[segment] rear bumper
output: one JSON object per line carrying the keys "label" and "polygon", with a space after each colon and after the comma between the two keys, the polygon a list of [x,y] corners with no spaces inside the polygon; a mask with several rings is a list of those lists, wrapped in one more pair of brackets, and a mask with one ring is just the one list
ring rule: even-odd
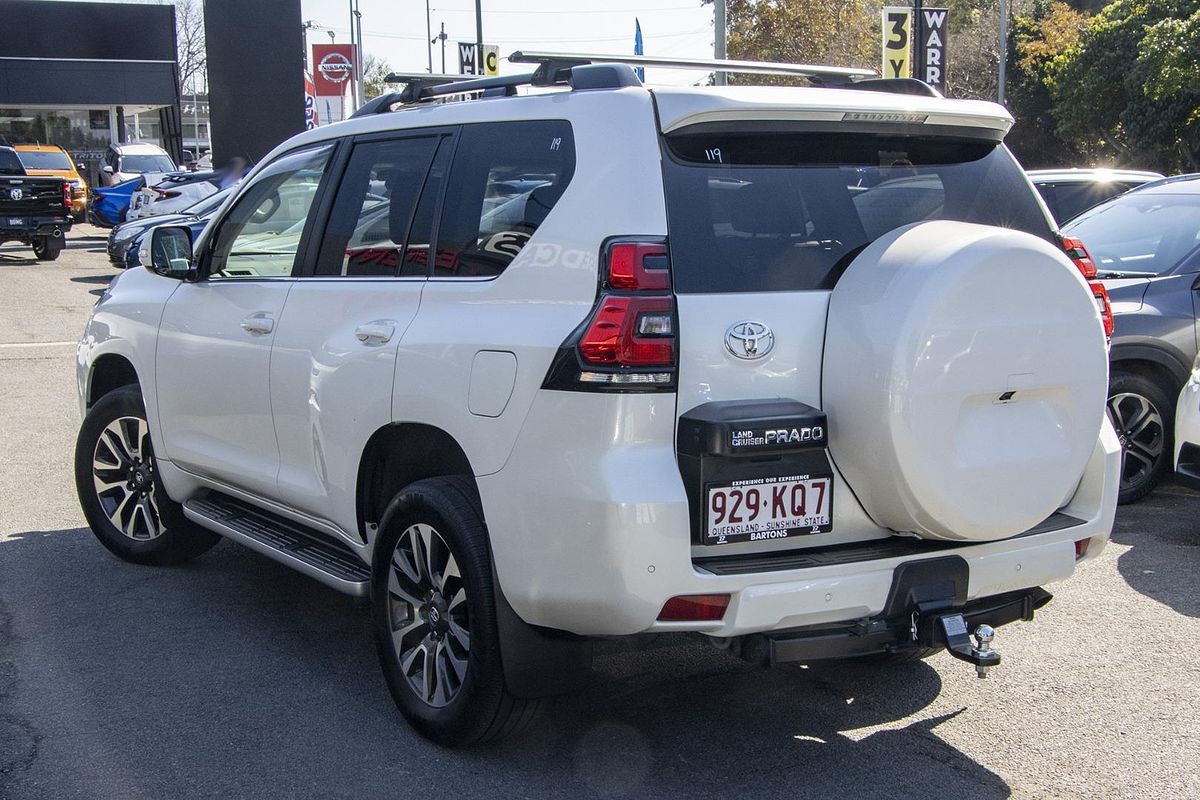
{"label": "rear bumper", "polygon": [[61,237],[72,228],[72,221],[69,216],[57,217],[22,217],[23,224],[18,227],[8,227],[4,225],[5,219],[0,214],[0,241],[19,241],[28,243],[38,238],[49,237]]}
{"label": "rear bumper", "polygon": [[[478,477],[500,585],[517,615],[528,623],[582,635],[624,635],[651,631],[684,630],[729,637],[870,619],[883,611],[896,568],[903,563],[952,554],[965,560],[968,570],[967,602],[1046,585],[1069,577],[1077,566],[1075,540],[1091,539],[1085,558],[1094,558],[1104,547],[1112,528],[1120,466],[1120,443],[1106,421],[1079,487],[1059,512],[1074,519],[1069,524],[1004,540],[856,560],[822,560],[801,566],[735,571],[706,569],[702,559],[695,559],[687,499],[672,446],[674,417],[673,396],[661,395],[592,396],[544,392],[537,399],[509,461],[499,473]],[[717,622],[661,622],[656,619],[669,597],[701,594],[730,594],[725,616]],[[850,491],[843,491],[840,511],[835,491],[835,530],[871,524],[860,511],[854,519]],[[581,417],[592,421],[586,428],[576,423]]]}

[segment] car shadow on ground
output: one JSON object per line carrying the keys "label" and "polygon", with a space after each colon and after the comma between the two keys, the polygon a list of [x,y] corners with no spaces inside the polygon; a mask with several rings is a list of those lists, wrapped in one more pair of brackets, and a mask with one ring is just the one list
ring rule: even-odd
{"label": "car shadow on ground", "polygon": [[35,265],[39,263],[32,253],[32,249],[26,248],[27,255],[15,249],[0,251],[0,266],[28,266]]}
{"label": "car shadow on ground", "polygon": [[630,644],[604,643],[589,690],[549,701],[541,719],[519,736],[495,745],[464,751],[443,750],[415,736],[394,708],[375,661],[369,614],[364,606],[228,541],[184,568],[145,568],[120,562],[103,550],[86,529],[23,533],[0,541],[0,615],[12,625],[8,642],[0,626],[0,661],[15,668],[8,690],[0,683],[8,731],[22,741],[8,770],[9,796],[0,762],[0,795],[18,798],[41,791],[56,796],[379,796],[382,787],[404,787],[404,794],[452,791],[457,800],[467,797],[909,797],[1004,798],[1011,794],[1004,780],[940,738],[937,726],[958,713],[921,715],[942,690],[939,674],[925,663],[885,669],[851,662],[770,669],[751,666],[690,636],[660,636]]}
{"label": "car shadow on ground", "polygon": [[1200,616],[1200,594],[1197,590],[1196,572],[1200,565],[1200,532],[1197,527],[1200,516],[1200,493],[1174,482],[1168,482],[1160,486],[1151,494],[1132,506],[1118,507],[1111,541],[1131,547],[1118,558],[1118,568],[1121,575],[1133,589],[1168,606],[1179,613],[1194,617]]}

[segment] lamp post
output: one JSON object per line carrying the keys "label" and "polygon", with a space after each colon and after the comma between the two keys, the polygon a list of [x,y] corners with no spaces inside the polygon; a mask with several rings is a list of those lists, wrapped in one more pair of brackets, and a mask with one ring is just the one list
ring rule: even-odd
{"label": "lamp post", "polygon": [[[444,22],[440,22],[440,27],[441,29],[439,34],[431,39],[431,44],[434,42],[440,41],[441,45],[441,74],[446,74],[446,64],[445,60],[446,42],[448,36],[445,31]],[[432,72],[431,66],[430,71]]]}
{"label": "lamp post", "polygon": [[476,75],[484,75],[484,61],[483,41],[481,0],[475,0],[476,24],[477,31],[476,42],[477,53],[476,54]]}
{"label": "lamp post", "polygon": [[430,3],[429,0],[426,1],[427,40],[428,40],[427,48],[428,62],[428,72],[432,74],[432,44],[434,40],[431,30]]}

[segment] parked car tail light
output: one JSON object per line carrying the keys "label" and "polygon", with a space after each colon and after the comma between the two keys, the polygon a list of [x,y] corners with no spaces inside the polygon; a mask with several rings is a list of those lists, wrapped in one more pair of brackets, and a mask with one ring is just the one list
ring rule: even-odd
{"label": "parked car tail light", "polygon": [[1094,280],[1097,274],[1097,269],[1083,242],[1079,238],[1063,235],[1062,239],[1064,251],[1080,270],[1086,280]]}
{"label": "parked car tail light", "polygon": [[70,181],[64,181],[62,184],[62,201],[64,208],[69,209],[72,203],[72,199],[73,195],[72,190],[72,185]]}
{"label": "parked car tail light", "polygon": [[1097,269],[1094,262],[1082,240],[1076,237],[1064,236],[1061,239],[1064,251],[1081,272],[1091,290],[1101,316],[1106,337],[1111,337],[1115,328],[1115,324],[1111,305],[1106,288],[1100,282],[1095,280],[1097,273]]}
{"label": "parked car tail light", "polygon": [[1115,328],[1115,322],[1109,297],[1106,289],[1103,284],[1097,281],[1092,281],[1088,284],[1092,292],[1102,319],[1104,330],[1106,337],[1111,337]]}
{"label": "parked car tail light", "polygon": [[1076,560],[1082,559],[1086,554],[1090,545],[1091,537],[1074,541],[1075,551],[1075,556]]}
{"label": "parked car tail light", "polygon": [[670,291],[669,249],[665,240],[622,238],[608,241],[601,252],[602,286],[592,315],[562,344],[542,388],[591,391],[627,391],[672,389],[675,383],[677,359],[677,318],[674,295]]}
{"label": "parked car tail light", "polygon": [[722,619],[729,603],[730,595],[726,594],[711,594],[709,595],[689,595],[672,597],[664,605],[658,617],[658,621],[718,621]]}

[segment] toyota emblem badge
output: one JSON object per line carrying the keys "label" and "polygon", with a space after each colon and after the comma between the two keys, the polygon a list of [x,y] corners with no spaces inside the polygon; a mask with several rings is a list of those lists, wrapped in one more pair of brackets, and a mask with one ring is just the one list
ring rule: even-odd
{"label": "toyota emblem badge", "polygon": [[762,358],[772,351],[774,343],[774,337],[772,331],[766,324],[756,321],[741,321],[730,326],[727,330],[725,336],[726,349],[735,357],[748,360]]}

